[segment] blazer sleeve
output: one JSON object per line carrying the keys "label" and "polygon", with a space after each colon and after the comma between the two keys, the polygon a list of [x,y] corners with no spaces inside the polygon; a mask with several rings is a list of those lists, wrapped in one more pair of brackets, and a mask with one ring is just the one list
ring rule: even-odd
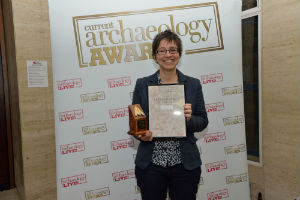
{"label": "blazer sleeve", "polygon": [[132,105],[135,104],[141,104],[141,95],[140,97],[141,91],[141,83],[140,85],[141,80],[139,79],[137,79],[134,90],[133,95]]}
{"label": "blazer sleeve", "polygon": [[192,133],[197,132],[199,132],[206,128],[208,124],[207,112],[206,111],[205,104],[203,96],[202,87],[199,80],[197,80],[196,83],[195,87],[196,89],[196,102],[192,102],[195,104],[193,105],[192,103],[192,114],[191,118],[189,122],[187,122],[187,131]]}

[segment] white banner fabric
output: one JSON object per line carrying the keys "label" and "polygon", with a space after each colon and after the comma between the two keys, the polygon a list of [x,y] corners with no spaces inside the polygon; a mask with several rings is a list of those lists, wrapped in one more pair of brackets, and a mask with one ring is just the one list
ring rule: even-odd
{"label": "white banner fabric", "polygon": [[134,171],[134,163],[138,142],[126,133],[129,129],[127,105],[131,104],[136,79],[154,73],[157,69],[152,59],[151,50],[151,42],[156,34],[166,29],[170,29],[180,35],[183,42],[184,50],[179,68],[184,74],[192,76],[201,80],[209,121],[208,127],[200,133],[195,133],[203,164],[197,199],[202,200],[226,199],[237,200],[250,200],[245,135],[245,123],[243,105],[242,61],[241,36],[241,0],[158,0],[146,1],[130,0],[124,1],[112,0],[108,1],[90,0],[49,0],[49,5],[54,89],[57,177],[57,196],[59,200],[73,199],[84,200],[100,199],[129,200],[141,199],[140,192],[137,186]]}

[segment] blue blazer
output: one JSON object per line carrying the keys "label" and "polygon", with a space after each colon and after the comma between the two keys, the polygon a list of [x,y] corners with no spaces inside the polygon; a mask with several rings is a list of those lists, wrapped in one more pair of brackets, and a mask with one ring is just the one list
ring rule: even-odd
{"label": "blue blazer", "polygon": [[[197,140],[194,135],[194,132],[199,132],[206,128],[208,124],[208,120],[204,101],[203,97],[202,88],[199,80],[185,75],[178,70],[177,71],[179,84],[185,84],[185,99],[186,103],[192,104],[192,116],[189,122],[186,123],[186,133],[187,137],[181,138],[179,139],[182,158],[182,163],[186,170],[190,170],[194,169],[198,167],[202,164],[199,151],[196,144]],[[149,76],[143,78],[137,79],[134,91],[132,104],[140,104],[144,112],[149,120],[148,97],[148,85],[158,85],[158,80],[157,75],[158,71],[157,72]],[[155,137],[151,142],[147,141],[141,141],[138,148],[136,157],[135,162],[136,166],[143,169],[147,167],[151,162],[154,145]]]}

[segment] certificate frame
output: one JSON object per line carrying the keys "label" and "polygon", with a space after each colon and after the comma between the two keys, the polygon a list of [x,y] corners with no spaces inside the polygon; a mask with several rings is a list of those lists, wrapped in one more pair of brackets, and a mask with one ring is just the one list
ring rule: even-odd
{"label": "certificate frame", "polygon": [[186,121],[184,115],[185,91],[184,84],[162,84],[160,85],[149,85],[148,88],[149,113],[149,130],[152,131],[152,137],[186,137]]}

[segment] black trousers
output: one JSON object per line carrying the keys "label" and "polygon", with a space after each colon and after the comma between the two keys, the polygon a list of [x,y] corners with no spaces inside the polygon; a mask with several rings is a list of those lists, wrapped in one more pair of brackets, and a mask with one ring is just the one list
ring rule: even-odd
{"label": "black trousers", "polygon": [[135,172],[137,180],[137,185],[140,187],[143,200],[166,200],[167,189],[169,191],[169,195],[172,200],[196,200],[196,195],[200,178],[201,172],[201,167],[191,170],[186,170],[182,164],[177,165],[170,167],[164,168],[151,163],[147,168],[143,169],[135,167]]}

